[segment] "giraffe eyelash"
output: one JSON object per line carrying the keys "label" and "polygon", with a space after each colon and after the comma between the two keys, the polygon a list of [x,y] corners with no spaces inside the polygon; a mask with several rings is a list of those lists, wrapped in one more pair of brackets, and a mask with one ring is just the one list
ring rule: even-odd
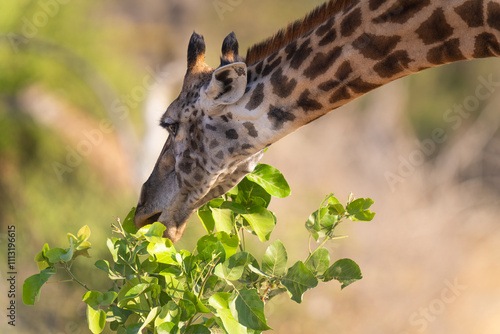
{"label": "giraffe eyelash", "polygon": [[168,132],[174,136],[176,135],[178,127],[178,123],[173,122],[161,121],[160,124],[160,126],[167,130]]}

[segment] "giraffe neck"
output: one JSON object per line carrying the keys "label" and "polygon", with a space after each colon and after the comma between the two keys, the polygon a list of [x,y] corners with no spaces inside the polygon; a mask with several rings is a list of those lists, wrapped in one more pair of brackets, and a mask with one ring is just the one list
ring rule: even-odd
{"label": "giraffe neck", "polygon": [[247,92],[236,107],[245,114],[245,119],[252,119],[259,130],[259,148],[265,147],[307,123],[327,113],[380,86],[407,75],[444,64],[469,59],[500,56],[500,0],[358,0],[301,37],[260,61],[248,67],[248,81]]}

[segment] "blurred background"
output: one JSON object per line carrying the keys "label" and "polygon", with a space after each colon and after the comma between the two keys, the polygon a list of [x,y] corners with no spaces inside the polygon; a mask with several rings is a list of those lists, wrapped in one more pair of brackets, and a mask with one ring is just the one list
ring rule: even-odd
{"label": "blurred background", "polygon": [[[345,224],[342,231],[350,237],[328,245],[332,261],[348,256],[359,264],[365,278],[342,291],[334,281],[306,293],[303,304],[296,304],[284,296],[269,302],[268,320],[275,333],[500,333],[500,221],[500,61],[494,58],[448,65],[408,77],[374,91],[295,132],[269,148],[263,161],[281,169],[291,186],[292,196],[271,203],[279,221],[272,239],[280,239],[286,246],[291,260],[306,259],[308,237],[303,223],[330,191],[345,200],[352,191],[356,197],[373,197],[376,216],[373,222]],[[137,200],[140,186],[149,174],[167,135],[156,125],[160,116],[179,91],[185,68],[187,43],[193,30],[206,36],[208,64],[217,66],[222,39],[234,30],[240,42],[240,53],[311,10],[323,1],[276,0],[270,1],[242,0],[170,0],[118,1],[20,0],[2,2],[0,9],[0,233],[2,254],[6,254],[6,226],[16,225],[17,305],[16,328],[8,327],[5,315],[0,324],[0,333],[88,334],[82,297],[85,291],[75,283],[46,284],[35,307],[21,305],[22,281],[38,271],[33,257],[47,241],[52,248],[66,245],[66,232],[76,233],[82,225],[90,225],[93,259],[80,259],[73,269],[93,289],[107,289],[104,275],[93,267],[94,260],[108,255],[104,244],[115,216],[123,219]],[[204,230],[195,217],[178,247],[190,249]],[[6,313],[7,293],[1,292],[2,314]],[[0,257],[1,275],[6,274],[6,256]],[[5,278],[1,279],[0,291],[8,291]]]}

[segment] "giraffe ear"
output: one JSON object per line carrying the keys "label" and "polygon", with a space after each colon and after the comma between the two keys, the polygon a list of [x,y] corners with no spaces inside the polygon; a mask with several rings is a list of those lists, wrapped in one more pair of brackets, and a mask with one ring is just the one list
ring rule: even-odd
{"label": "giraffe ear", "polygon": [[211,81],[204,90],[205,95],[209,102],[219,105],[225,105],[234,103],[242,97],[245,91],[247,82],[247,68],[245,63],[241,62],[235,62],[218,68],[213,72]]}

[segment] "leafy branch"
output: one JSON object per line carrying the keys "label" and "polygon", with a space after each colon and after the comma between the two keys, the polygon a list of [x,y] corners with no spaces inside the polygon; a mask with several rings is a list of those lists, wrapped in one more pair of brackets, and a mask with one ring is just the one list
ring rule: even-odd
{"label": "leafy branch", "polygon": [[[111,231],[119,236],[108,238],[106,243],[112,259],[112,264],[103,258],[95,262],[95,267],[107,273],[111,286],[107,292],[92,291],[71,272],[71,265],[78,255],[88,256],[90,230],[86,225],[76,235],[68,234],[69,248],[51,248],[46,243],[35,259],[41,272],[26,279],[23,288],[23,302],[32,306],[39,296],[41,287],[62,267],[70,279],[87,290],[82,299],[87,305],[87,320],[91,333],[102,333],[107,321],[111,330],[120,333],[193,333],[206,334],[216,331],[231,333],[259,333],[270,329],[265,314],[265,306],[268,300],[286,292],[294,302],[301,303],[305,292],[317,286],[320,282],[339,281],[342,289],[362,278],[359,266],[351,259],[340,259],[330,265],[330,255],[325,243],[345,236],[336,235],[336,228],[344,221],[371,221],[374,215],[369,209],[373,202],[370,198],[354,199],[351,194],[345,206],[331,193],[305,223],[310,236],[309,249],[305,262],[297,261],[290,266],[286,247],[279,239],[270,243],[260,261],[248,251],[245,242],[246,234],[253,235],[262,242],[268,241],[276,224],[276,217],[268,208],[272,196],[283,197],[290,195],[289,186],[281,173],[273,167],[261,164],[232,190],[222,197],[211,201],[198,210],[198,215],[207,233],[198,240],[194,251],[176,250],[171,241],[163,237],[165,226],[157,222],[137,230],[133,223],[134,207],[122,223],[118,218]],[[311,252],[311,239],[320,244]]]}

